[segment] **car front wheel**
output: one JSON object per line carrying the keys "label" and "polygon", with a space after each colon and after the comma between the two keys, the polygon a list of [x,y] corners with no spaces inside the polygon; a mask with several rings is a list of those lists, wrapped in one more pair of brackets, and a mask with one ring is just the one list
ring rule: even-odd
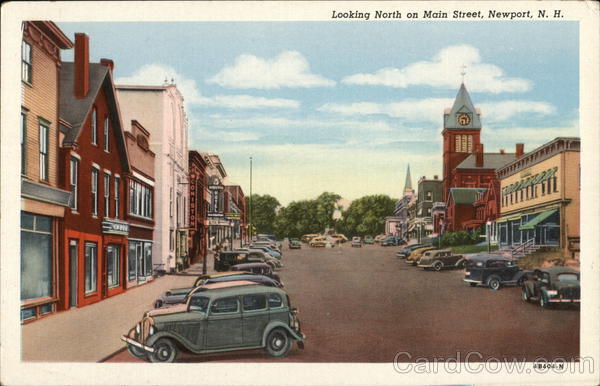
{"label": "car front wheel", "polygon": [[129,353],[138,358],[143,360],[147,360],[148,358],[148,354],[146,351],[131,344],[128,344],[127,347]]}
{"label": "car front wheel", "polygon": [[498,290],[500,287],[501,283],[499,278],[495,277],[490,277],[487,283],[489,288],[493,290]]}
{"label": "car front wheel", "polygon": [[291,340],[286,331],[280,328],[276,328],[271,331],[267,336],[266,345],[265,349],[268,355],[275,358],[282,358],[286,356],[289,352],[291,348]]}
{"label": "car front wheel", "polygon": [[175,345],[171,339],[161,338],[153,345],[154,351],[150,356],[150,361],[153,363],[170,363],[174,362],[177,356],[177,349]]}
{"label": "car front wheel", "polygon": [[437,261],[432,265],[434,266],[432,266],[434,270],[440,272],[443,267],[443,263],[441,261]]}

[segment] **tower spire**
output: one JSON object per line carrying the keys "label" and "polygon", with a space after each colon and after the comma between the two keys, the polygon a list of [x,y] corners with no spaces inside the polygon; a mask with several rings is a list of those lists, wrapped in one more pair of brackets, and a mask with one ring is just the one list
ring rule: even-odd
{"label": "tower spire", "polygon": [[408,164],[407,167],[406,177],[405,182],[404,193],[409,193],[413,191],[411,179],[410,170],[410,164]]}
{"label": "tower spire", "polygon": [[460,82],[464,84],[464,81],[466,73],[466,65],[463,64],[461,67],[462,71],[461,69],[462,82]]}

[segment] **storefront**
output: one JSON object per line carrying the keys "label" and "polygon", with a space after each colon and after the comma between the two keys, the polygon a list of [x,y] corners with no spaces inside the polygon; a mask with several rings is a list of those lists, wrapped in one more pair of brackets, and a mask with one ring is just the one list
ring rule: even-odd
{"label": "storefront", "polygon": [[501,186],[501,216],[496,222],[498,242],[501,247],[514,247],[525,243],[536,246],[554,247],[565,257],[578,255],[579,231],[580,160],[579,156],[580,142],[579,138],[556,138],[556,139],[528,153],[511,163],[497,170]]}

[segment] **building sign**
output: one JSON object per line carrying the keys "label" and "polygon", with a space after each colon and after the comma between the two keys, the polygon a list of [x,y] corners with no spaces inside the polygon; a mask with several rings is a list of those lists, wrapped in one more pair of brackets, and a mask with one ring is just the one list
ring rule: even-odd
{"label": "building sign", "polygon": [[197,191],[196,186],[196,179],[191,177],[190,182],[189,203],[190,207],[189,218],[189,229],[193,231],[197,230],[196,217],[196,195]]}
{"label": "building sign", "polygon": [[128,235],[129,231],[129,224],[125,222],[121,222],[112,220],[104,220],[102,223],[102,232],[106,234]]}
{"label": "building sign", "polygon": [[222,218],[225,216],[221,213],[208,213],[208,217],[211,218]]}
{"label": "building sign", "polygon": [[229,221],[221,219],[215,218],[210,218],[208,221],[208,225],[211,226],[230,226],[231,224]]}
{"label": "building sign", "polygon": [[239,220],[241,216],[241,214],[239,213],[225,213],[225,217],[226,219],[235,220]]}

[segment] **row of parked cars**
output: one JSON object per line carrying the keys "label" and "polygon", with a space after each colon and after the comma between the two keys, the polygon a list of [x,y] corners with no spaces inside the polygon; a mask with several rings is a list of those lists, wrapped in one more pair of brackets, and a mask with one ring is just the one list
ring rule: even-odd
{"label": "row of parked cars", "polygon": [[521,295],[524,302],[538,302],[541,307],[546,308],[559,303],[580,304],[580,279],[579,272],[567,267],[558,266],[542,267],[532,270],[522,270],[514,259],[499,254],[489,253],[481,253],[466,257],[460,254],[455,254],[449,249],[441,249],[425,244],[413,244],[405,247],[396,253],[397,257],[405,259],[406,263],[428,270],[440,271],[444,269],[465,269],[463,281],[473,287],[480,286],[486,286],[493,290],[498,290],[503,286],[521,286]]}
{"label": "row of parked cars", "polygon": [[126,342],[128,350],[135,357],[152,362],[167,363],[175,361],[180,353],[205,354],[217,352],[263,348],[267,354],[275,358],[287,356],[294,342],[303,350],[305,337],[301,330],[297,309],[292,306],[280,277],[275,271],[281,268],[282,253],[280,244],[272,240],[260,238],[241,249],[220,252],[215,258],[215,274],[198,276],[190,287],[169,289],[154,302],[154,309],[144,313],[142,320],[120,338]]}

